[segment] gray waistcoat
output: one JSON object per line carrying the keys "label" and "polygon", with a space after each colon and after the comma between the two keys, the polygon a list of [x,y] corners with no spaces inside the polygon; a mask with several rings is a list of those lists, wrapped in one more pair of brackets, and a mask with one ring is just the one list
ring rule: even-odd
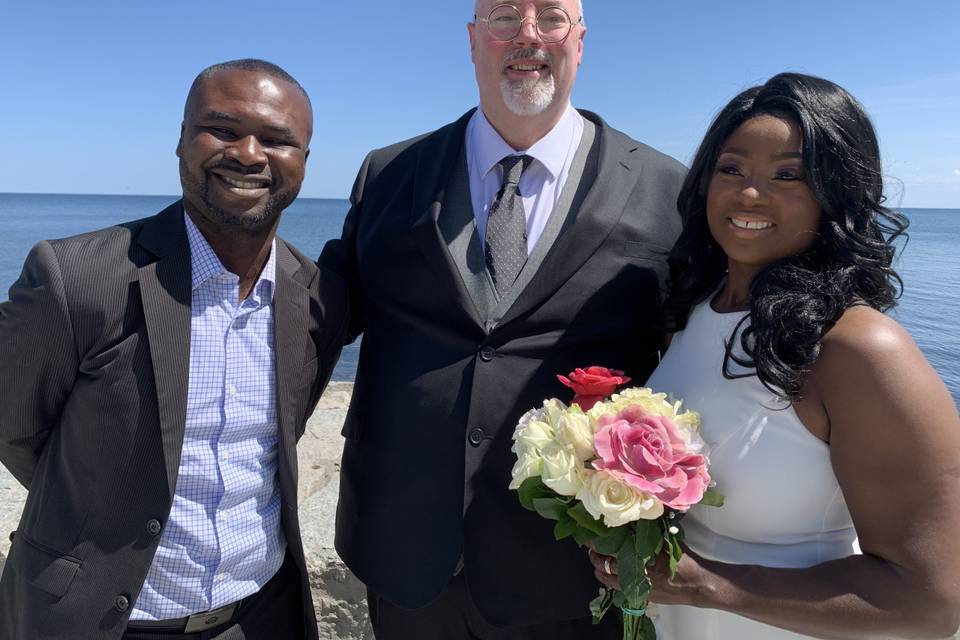
{"label": "gray waistcoat", "polygon": [[481,317],[485,319],[487,332],[491,331],[516,300],[534,275],[562,230],[576,217],[577,212],[597,173],[596,126],[585,118],[581,141],[573,159],[564,187],[541,235],[512,287],[502,298],[498,297],[485,265],[484,250],[477,231],[469,187],[469,179],[465,150],[451,174],[443,208],[438,220],[438,226],[463,281]]}

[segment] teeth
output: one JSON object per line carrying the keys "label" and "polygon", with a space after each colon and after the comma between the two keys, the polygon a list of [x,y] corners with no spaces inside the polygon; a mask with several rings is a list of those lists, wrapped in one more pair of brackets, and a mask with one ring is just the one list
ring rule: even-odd
{"label": "teeth", "polygon": [[226,176],[220,175],[220,177],[223,181],[232,186],[243,189],[260,189],[265,187],[266,185],[261,182],[237,180]]}
{"label": "teeth", "polygon": [[765,221],[749,221],[732,218],[730,220],[735,227],[743,229],[756,230],[761,230],[771,228],[775,225],[771,222]]}
{"label": "teeth", "polygon": [[510,65],[512,69],[520,71],[537,71],[545,67],[542,65]]}

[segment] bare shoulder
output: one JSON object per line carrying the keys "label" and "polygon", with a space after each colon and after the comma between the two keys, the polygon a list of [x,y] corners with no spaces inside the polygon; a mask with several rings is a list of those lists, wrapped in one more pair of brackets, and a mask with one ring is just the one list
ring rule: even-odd
{"label": "bare shoulder", "polygon": [[890,363],[891,359],[903,363],[903,359],[924,358],[915,342],[906,330],[897,322],[885,314],[870,307],[859,305],[846,310],[839,320],[821,339],[821,351],[818,361],[819,373],[827,374],[836,369],[841,373],[851,368],[870,367]]}
{"label": "bare shoulder", "polygon": [[820,354],[812,372],[816,391],[829,415],[834,435],[842,424],[851,429],[862,427],[877,432],[887,426],[902,430],[917,422],[920,414],[925,414],[927,425],[932,421],[942,424],[956,420],[956,409],[945,385],[906,330],[898,322],[878,311],[862,305],[847,310],[836,324],[822,337]]}

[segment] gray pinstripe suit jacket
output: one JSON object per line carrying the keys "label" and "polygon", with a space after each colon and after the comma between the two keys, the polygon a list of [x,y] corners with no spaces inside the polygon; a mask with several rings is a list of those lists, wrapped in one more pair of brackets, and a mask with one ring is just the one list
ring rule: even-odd
{"label": "gray pinstripe suit jacket", "polygon": [[[33,248],[7,302],[0,305],[0,461],[30,492],[0,583],[0,640],[91,639],[119,638],[149,567],[171,505],[185,424],[191,311],[190,256],[179,201],[156,216],[64,240],[41,242]],[[283,498],[282,521],[291,554],[302,574],[306,625],[310,639],[316,637],[316,624],[307,581],[297,513],[295,446],[337,359],[346,329],[346,288],[337,276],[321,270],[284,241],[278,240],[274,306],[280,449],[279,481]]]}

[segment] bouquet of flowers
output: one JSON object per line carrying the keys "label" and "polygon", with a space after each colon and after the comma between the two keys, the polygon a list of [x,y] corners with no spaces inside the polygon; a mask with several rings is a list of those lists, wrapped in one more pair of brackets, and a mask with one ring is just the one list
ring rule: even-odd
{"label": "bouquet of flowers", "polygon": [[680,516],[695,504],[722,505],[722,496],[711,489],[706,446],[699,433],[700,419],[696,412],[682,410],[682,401],[669,401],[666,395],[644,388],[615,389],[631,381],[620,371],[594,366],[557,378],[576,393],[569,406],[554,397],[523,415],[515,429],[513,450],[517,457],[510,488],[517,490],[522,506],[556,522],[553,536],[558,540],[571,537],[580,545],[590,545],[599,553],[618,557],[620,591],[602,588],[599,597],[589,604],[596,624],[613,605],[624,612],[624,639],[655,640],[656,632],[645,611],[651,586],[646,567],[663,551],[668,555],[671,574],[682,556]]}

